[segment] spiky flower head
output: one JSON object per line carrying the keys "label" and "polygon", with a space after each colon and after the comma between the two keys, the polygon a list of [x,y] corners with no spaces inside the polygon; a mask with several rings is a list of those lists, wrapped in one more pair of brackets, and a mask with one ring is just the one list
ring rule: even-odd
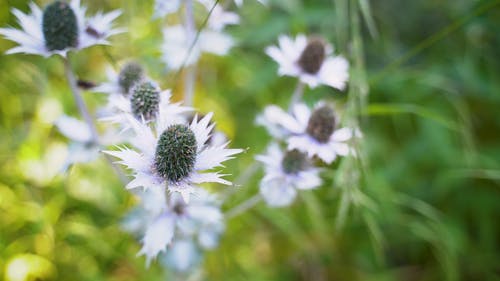
{"label": "spiky flower head", "polygon": [[318,37],[312,37],[308,42],[301,54],[298,61],[299,66],[303,69],[304,72],[311,74],[316,74],[320,70],[324,60],[326,56],[326,46],[324,40]]}
{"label": "spiky flower head", "polygon": [[155,169],[160,176],[167,179],[172,182],[177,182],[183,179],[192,172],[196,159],[196,155],[197,145],[195,136],[192,130],[187,125],[177,124],[169,127],[162,133],[158,141],[155,154]]}
{"label": "spiky flower head", "polygon": [[305,170],[309,165],[309,162],[306,154],[299,151],[295,149],[288,151],[284,154],[281,164],[283,171],[288,174],[296,174],[301,171]]}
{"label": "spiky flower head", "polygon": [[137,62],[130,62],[125,64],[121,70],[118,76],[118,84],[122,89],[122,93],[128,94],[131,88],[137,83],[144,79],[144,75],[145,76],[143,67]]}
{"label": "spiky flower head", "polygon": [[56,1],[46,7],[43,13],[43,33],[46,46],[49,51],[59,50],[63,50],[70,47],[76,47],[78,42],[78,28],[76,15],[68,3]]}
{"label": "spiky flower head", "polygon": [[321,143],[327,143],[335,129],[335,116],[334,112],[332,108],[326,105],[322,105],[322,106],[314,110],[311,115],[308,122],[306,130],[307,133]]}
{"label": "spiky flower head", "polygon": [[133,115],[139,120],[143,119],[147,121],[153,120],[158,112],[159,108],[160,98],[160,90],[152,82],[148,81],[144,81],[136,84],[131,90],[131,107]]}

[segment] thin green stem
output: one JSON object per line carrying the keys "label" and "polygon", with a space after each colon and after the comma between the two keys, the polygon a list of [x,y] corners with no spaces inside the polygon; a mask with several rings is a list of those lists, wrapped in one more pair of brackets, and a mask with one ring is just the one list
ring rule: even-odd
{"label": "thin green stem", "polygon": [[225,217],[226,219],[230,219],[235,217],[250,209],[259,203],[262,199],[260,193],[255,194],[255,195],[244,201],[235,207],[226,212]]}

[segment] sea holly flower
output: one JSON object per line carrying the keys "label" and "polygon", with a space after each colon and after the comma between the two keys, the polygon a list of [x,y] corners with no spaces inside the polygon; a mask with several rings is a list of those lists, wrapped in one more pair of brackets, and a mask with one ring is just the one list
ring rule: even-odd
{"label": "sea holly flower", "polygon": [[[140,227],[135,227],[135,231],[140,231],[143,237],[142,242],[143,246],[138,254],[142,255],[146,255],[148,265],[158,254],[166,251],[168,245],[175,247],[178,242],[185,241],[189,239],[191,243],[196,243],[196,247],[200,249],[209,249],[216,246],[218,238],[224,229],[223,215],[220,209],[220,203],[216,197],[203,190],[198,190],[197,194],[188,205],[176,194],[172,194],[167,202],[165,198],[165,194],[164,190],[157,188],[151,188],[142,192],[146,195],[139,195],[142,199],[140,212],[134,211],[131,218],[127,220],[128,227],[135,225]],[[208,244],[206,236],[210,236]],[[145,232],[141,227],[145,227]],[[161,202],[165,204],[158,204]]]}
{"label": "sea holly flower", "polygon": [[295,149],[283,152],[275,142],[269,146],[266,155],[259,155],[255,158],[264,164],[265,171],[265,175],[260,184],[260,193],[268,205],[274,207],[280,207],[290,205],[296,196],[297,190],[306,190],[313,189],[321,185],[322,181],[319,175],[320,170],[312,165],[306,154]]}
{"label": "sea holly flower", "polygon": [[128,96],[131,88],[138,82],[142,81],[146,79],[145,71],[141,64],[134,61],[130,61],[123,65],[119,72],[116,72],[113,68],[109,67],[106,68],[106,73],[108,81],[96,87],[92,88],[92,91],[105,93],[109,95],[119,95]]}
{"label": "sea holly flower", "polygon": [[30,3],[31,14],[25,14],[17,9],[13,9],[12,13],[16,16],[21,27],[21,30],[13,28],[0,28],[0,33],[8,39],[16,42],[20,45],[7,51],[7,54],[21,53],[34,54],[48,57],[55,54],[65,56],[69,50],[80,50],[94,45],[103,44],[108,44],[107,37],[123,32],[123,29],[116,29],[112,28],[112,23],[122,12],[117,10],[104,14],[98,13],[94,16],[89,18],[85,17],[86,7],[80,5],[80,0],[73,0],[69,3],[60,1],[56,1],[46,7],[43,12],[35,3]]}
{"label": "sea holly flower", "polygon": [[279,38],[279,47],[275,46],[271,46],[266,48],[265,52],[279,64],[278,74],[297,77],[312,88],[314,88],[321,84],[327,85],[341,90],[345,89],[347,81],[349,77],[349,63],[343,56],[332,56],[333,51],[333,47],[320,38],[314,37],[308,38],[303,35],[298,35],[295,39],[282,35]]}
{"label": "sea holly flower", "polygon": [[[113,92],[108,96],[107,115],[101,118],[101,120],[121,125],[125,129],[130,128],[129,117],[132,116],[138,120],[148,122],[167,119],[180,122],[185,119],[179,114],[191,111],[191,108],[182,106],[178,103],[170,103],[171,94],[170,90],[162,90],[151,80],[143,79],[133,83],[127,94],[123,94],[124,88],[117,83],[117,89],[123,89],[118,92]],[[117,81],[122,81],[119,75]],[[112,85],[109,85],[111,90]]]}
{"label": "sea holly flower", "polygon": [[178,123],[176,118],[166,118],[161,113],[154,126],[150,126],[132,117],[128,118],[135,135],[131,140],[132,145],[139,151],[123,148],[118,151],[107,151],[107,153],[121,159],[120,163],[126,166],[134,171],[134,179],[128,184],[127,188],[143,187],[148,188],[162,188],[172,192],[180,192],[187,203],[190,193],[195,193],[195,185],[207,182],[215,182],[227,185],[231,185],[230,181],[224,180],[219,172],[201,172],[221,166],[224,161],[231,159],[234,154],[242,153],[242,149],[227,149],[228,142],[221,145],[213,145],[206,143],[214,124],[209,124],[213,113],[209,113],[199,121],[196,116],[190,124]]}
{"label": "sea holly flower", "polygon": [[281,137],[285,138],[288,144],[288,150],[296,149],[305,153],[310,157],[317,156],[326,163],[330,164],[336,159],[337,155],[344,156],[354,153],[347,143],[352,138],[361,135],[359,131],[349,128],[336,128],[337,124],[337,119],[332,108],[320,102],[312,112],[305,104],[299,103],[293,106],[291,114],[286,112],[277,106],[273,105],[269,106],[265,109],[264,117],[262,123],[272,131],[278,131]]}

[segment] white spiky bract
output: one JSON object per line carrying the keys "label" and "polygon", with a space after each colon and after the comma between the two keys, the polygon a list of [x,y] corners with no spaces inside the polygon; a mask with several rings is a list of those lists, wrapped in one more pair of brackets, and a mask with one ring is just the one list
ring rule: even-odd
{"label": "white spiky bract", "polygon": [[11,28],[0,28],[0,34],[4,36],[9,40],[16,42],[20,45],[15,47],[5,52],[8,54],[22,53],[40,55],[45,57],[49,57],[55,54],[65,57],[70,50],[80,50],[94,45],[109,44],[107,38],[113,35],[124,32],[124,29],[112,27],[113,22],[121,13],[120,9],[107,13],[98,12],[95,16],[85,17],[86,7],[81,5],[79,0],[72,0],[69,5],[75,14],[78,28],[78,33],[77,46],[60,50],[48,50],[46,46],[45,40],[42,29],[43,12],[34,2],[30,3],[31,14],[25,14],[19,10],[14,8],[12,12],[16,17],[21,29]]}
{"label": "white spiky bract", "polygon": [[278,40],[279,46],[270,46],[265,49],[266,54],[268,55],[279,64],[278,74],[282,75],[298,77],[303,82],[310,86],[309,87],[314,88],[321,84],[328,85],[334,88],[341,90],[345,89],[347,81],[349,77],[349,63],[343,56],[332,56],[333,50],[332,46],[326,44],[326,56],[318,72],[313,74],[307,72],[302,69],[298,62],[301,55],[308,43],[308,38],[304,35],[300,34],[293,38],[283,35],[279,36]]}

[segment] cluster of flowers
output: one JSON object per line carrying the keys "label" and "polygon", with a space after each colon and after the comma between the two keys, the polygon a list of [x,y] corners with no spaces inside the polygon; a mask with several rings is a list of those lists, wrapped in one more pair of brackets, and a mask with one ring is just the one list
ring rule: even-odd
{"label": "cluster of flowers", "polygon": [[312,110],[304,103],[300,101],[305,84],[312,88],[322,84],[344,90],[349,76],[348,71],[349,65],[346,59],[341,56],[332,56],[333,48],[321,38],[317,37],[308,38],[303,35],[298,35],[295,39],[285,36],[279,36],[279,46],[269,46],[265,52],[279,64],[278,74],[283,75],[298,77],[299,82],[287,112],[278,106],[274,105],[267,106],[262,114],[257,119],[257,123],[266,127],[268,131],[275,139],[269,146],[266,154],[257,156],[256,159],[265,165],[265,175],[260,184],[260,193],[268,205],[275,207],[287,206],[292,203],[296,196],[298,190],[314,189],[322,184],[320,173],[322,169],[314,165],[318,160],[330,165],[338,156],[355,155],[348,143],[353,137],[360,136],[360,132],[351,128],[338,128],[339,118],[332,106],[323,101],[318,102]]}
{"label": "cluster of flowers", "polygon": [[[139,253],[145,255],[148,263],[158,256],[167,265],[181,271],[188,270],[198,262],[202,250],[215,247],[224,228],[224,216],[220,208],[222,201],[200,186],[209,183],[232,185],[215,169],[244,150],[227,148],[229,143],[223,134],[215,130],[211,113],[198,115],[187,100],[187,106],[170,102],[171,90],[161,90],[159,84],[148,77],[147,72],[141,64],[131,61],[122,65],[119,71],[109,68],[107,72],[108,81],[90,90],[107,94],[107,105],[100,110],[100,118],[108,129],[105,134],[98,135],[90,120],[83,121],[63,115],[56,123],[62,134],[73,140],[73,149],[67,164],[90,161],[98,156],[104,146],[114,145],[117,150],[105,150],[105,154],[119,159],[118,163],[132,171],[133,178],[125,187],[140,199],[140,203],[125,219],[124,228],[141,237],[142,247]],[[279,46],[268,47],[265,52],[280,64],[278,74],[299,77],[299,83],[288,112],[275,105],[268,106],[258,118],[258,123],[266,127],[275,140],[270,143],[266,154],[255,157],[265,165],[265,175],[260,184],[260,193],[268,205],[275,207],[292,204],[298,190],[315,188],[322,185],[320,162],[331,164],[337,157],[354,153],[347,142],[361,134],[354,128],[338,128],[339,118],[331,105],[320,100],[312,109],[300,101],[305,84],[312,88],[324,84],[343,91],[349,78],[347,60],[340,56],[333,56],[333,48],[321,38],[299,35],[294,39],[284,36],[279,37]],[[43,10],[31,3],[31,14],[27,15],[16,9],[12,11],[18,19],[22,30],[11,28],[0,28],[0,34],[20,44],[6,53],[25,53],[45,56],[60,55],[69,66],[66,53],[99,44],[107,44],[107,37],[125,31],[111,26],[113,22],[120,14],[119,10],[86,18],[86,8],[80,5],[79,0],[69,2],[55,1]],[[224,56],[234,44],[232,38],[222,31],[226,25],[239,23],[239,15],[223,10],[215,0],[200,0],[196,2],[206,9],[209,16],[203,29],[195,32],[192,0],[156,0],[153,18],[162,18],[178,12],[183,3],[187,21],[164,29],[163,59],[168,69],[177,70],[196,63],[203,52]],[[73,78],[70,74],[68,79],[73,91],[79,91]],[[85,118],[85,109],[80,108]],[[74,93],[78,103],[78,93]]]}
{"label": "cluster of flowers", "polygon": [[[195,114],[193,108],[170,102],[171,93],[168,89],[162,91],[157,83],[148,77],[143,67],[135,62],[128,62],[117,72],[110,67],[107,71],[108,81],[90,89],[95,92],[106,93],[108,97],[107,105],[100,110],[100,120],[109,124],[105,134],[96,134],[94,126],[89,120],[81,121],[75,118],[63,115],[55,123],[61,133],[72,140],[71,150],[65,167],[75,163],[91,161],[100,155],[103,146],[114,145],[119,150],[108,150],[103,152],[119,159],[118,163],[133,171],[133,179],[125,186],[140,199],[140,205],[130,213],[124,224],[125,228],[142,237],[142,248],[139,253],[145,255],[148,263],[163,252],[162,260],[175,269],[187,270],[198,260],[201,249],[210,249],[217,245],[218,237],[224,228],[223,215],[220,209],[221,202],[217,197],[200,188],[200,184],[211,183],[231,185],[215,168],[242,151],[241,149],[227,149],[228,142],[223,134],[215,131],[211,113],[201,115]],[[112,27],[113,21],[121,14],[119,10],[104,14],[99,13],[92,17],[86,17],[86,7],[82,6],[79,0],[69,2],[55,1],[43,10],[32,2],[30,15],[13,8],[21,28],[0,28],[0,33],[8,39],[19,43],[6,54],[23,53],[46,56],[59,55],[69,64],[67,53],[100,44],[108,44],[107,38],[125,30]],[[206,9],[212,9],[215,16],[210,18],[207,29],[203,30],[189,53],[190,45],[194,43],[193,29],[188,37],[185,25],[170,26],[164,30],[164,59],[169,69],[177,69],[196,62],[203,51],[223,55],[233,46],[232,38],[221,32],[225,25],[237,23],[239,19],[236,14],[225,12],[212,1],[201,1]],[[167,7],[171,1],[156,1],[155,17],[176,11]],[[79,91],[73,77],[70,82],[73,91]],[[171,250],[163,254],[170,244]],[[177,0],[176,9],[181,5]]]}

